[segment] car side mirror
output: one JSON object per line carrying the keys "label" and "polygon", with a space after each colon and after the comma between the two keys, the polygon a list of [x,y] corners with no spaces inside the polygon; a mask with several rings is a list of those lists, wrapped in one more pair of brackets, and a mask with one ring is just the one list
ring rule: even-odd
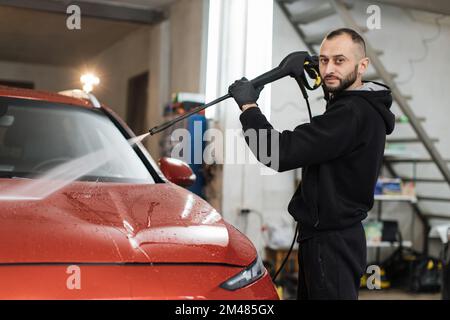
{"label": "car side mirror", "polygon": [[161,171],[168,180],[173,183],[183,187],[188,187],[195,183],[196,180],[196,176],[191,169],[188,164],[183,161],[173,158],[168,157],[164,157],[159,160],[159,166]]}

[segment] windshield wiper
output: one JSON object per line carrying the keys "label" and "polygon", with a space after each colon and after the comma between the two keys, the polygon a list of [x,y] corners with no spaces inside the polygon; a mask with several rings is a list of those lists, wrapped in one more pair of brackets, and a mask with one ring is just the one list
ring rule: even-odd
{"label": "windshield wiper", "polygon": [[[98,176],[90,175],[86,175],[78,178],[76,181],[97,182],[111,182],[134,183],[146,183],[149,181],[145,179],[141,179],[118,177]],[[36,173],[27,172],[7,171],[0,171],[0,178],[8,178],[12,179],[19,178],[23,178],[32,179],[39,178],[39,175],[36,175]]]}
{"label": "windshield wiper", "polygon": [[27,172],[6,171],[0,171],[0,178],[31,178],[31,173]]}
{"label": "windshield wiper", "polygon": [[85,175],[77,179],[77,181],[98,182],[103,182],[134,183],[148,183],[149,181],[145,179],[130,178],[124,177],[104,176]]}

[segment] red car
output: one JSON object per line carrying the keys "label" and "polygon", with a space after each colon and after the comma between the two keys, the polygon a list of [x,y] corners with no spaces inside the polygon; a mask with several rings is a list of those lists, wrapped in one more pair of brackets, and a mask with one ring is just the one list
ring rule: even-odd
{"label": "red car", "polygon": [[205,201],[181,187],[190,184],[195,177],[187,164],[171,158],[162,158],[158,167],[141,144],[130,143],[133,133],[109,108],[99,104],[92,95],[89,99],[31,90],[0,87],[0,299],[278,299],[275,288],[252,243],[241,233],[228,223]]}

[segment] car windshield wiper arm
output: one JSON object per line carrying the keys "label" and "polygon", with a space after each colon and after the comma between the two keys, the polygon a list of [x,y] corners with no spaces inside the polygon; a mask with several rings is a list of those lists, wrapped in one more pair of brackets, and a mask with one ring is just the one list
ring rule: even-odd
{"label": "car windshield wiper arm", "polygon": [[0,171],[0,178],[29,178],[31,175],[31,173],[27,172],[6,171],[5,171]]}

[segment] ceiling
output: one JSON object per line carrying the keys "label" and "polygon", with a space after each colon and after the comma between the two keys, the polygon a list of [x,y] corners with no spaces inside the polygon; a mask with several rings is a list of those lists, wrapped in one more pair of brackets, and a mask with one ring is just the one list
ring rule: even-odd
{"label": "ceiling", "polygon": [[141,26],[131,23],[110,21],[91,18],[82,19],[82,30],[70,30],[66,28],[66,19],[65,15],[13,8],[1,7],[0,12],[0,60],[44,64],[72,66],[81,64],[85,60],[95,55]]}
{"label": "ceiling", "polygon": [[51,0],[21,0],[9,1],[7,5],[2,5],[4,1],[0,0],[0,60],[9,61],[66,66],[78,66],[126,36],[144,25],[148,25],[161,21],[160,10],[155,10],[171,4],[174,0],[89,0],[79,1],[81,9],[81,30],[69,30],[66,26],[66,20],[68,16],[65,12],[67,4],[73,1]]}
{"label": "ceiling", "polygon": [[83,2],[88,2],[101,3],[125,7],[143,8],[152,9],[156,9],[166,7],[176,1],[174,0],[83,0]]}

